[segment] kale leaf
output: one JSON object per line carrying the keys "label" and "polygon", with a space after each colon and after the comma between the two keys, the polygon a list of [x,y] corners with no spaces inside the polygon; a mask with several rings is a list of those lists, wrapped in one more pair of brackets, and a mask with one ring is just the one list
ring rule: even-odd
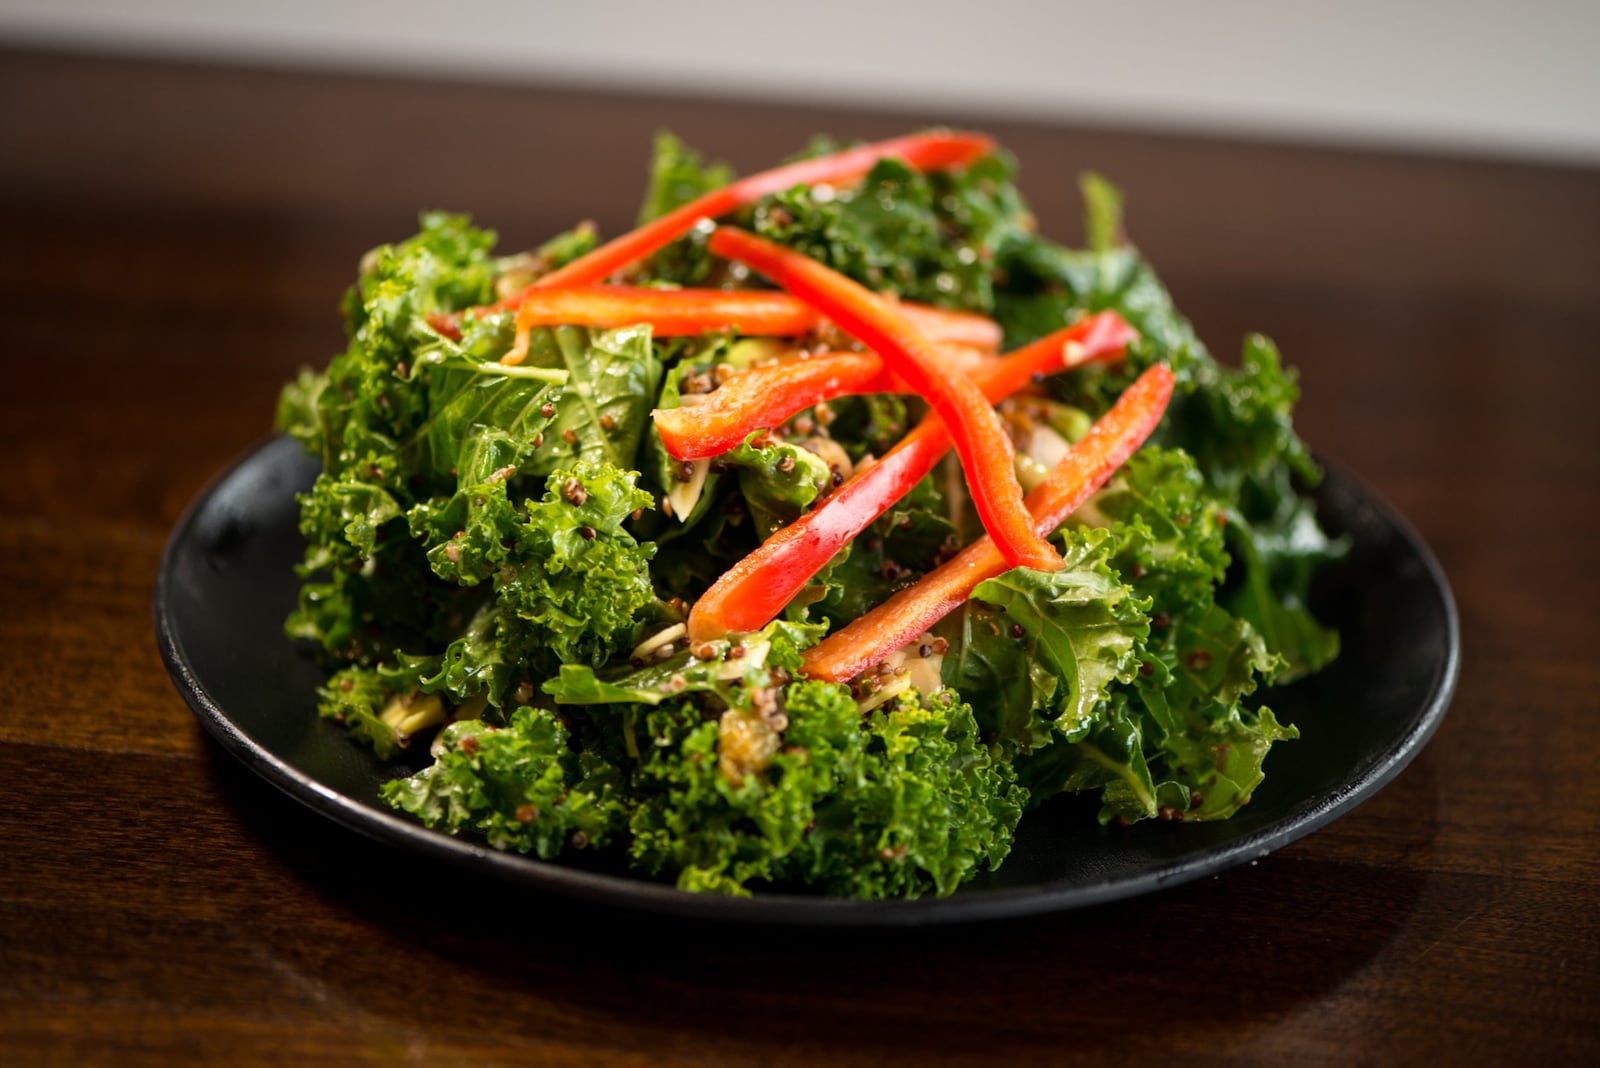
{"label": "kale leaf", "polygon": [[503,729],[468,719],[446,727],[437,762],[410,777],[389,782],[381,789],[384,800],[431,826],[455,833],[467,828],[482,834],[491,847],[552,858],[567,848],[601,848],[625,828],[624,781],[619,769],[587,751],[577,752],[563,722],[550,710],[524,707],[517,710]]}
{"label": "kale leaf", "polygon": [[748,894],[751,885],[808,884],[829,893],[860,897],[913,896],[929,890],[946,894],[980,868],[995,868],[1007,853],[1026,798],[1008,764],[995,760],[981,742],[969,708],[947,693],[921,701],[906,697],[864,719],[844,686],[805,681],[785,687],[775,707],[783,725],[760,770],[732,775],[725,759],[730,744],[760,730],[746,725],[752,716],[775,732],[772,721],[750,710],[730,709],[719,718],[706,718],[691,704],[653,709],[645,719],[652,744],[635,780],[645,798],[631,820],[633,858],[652,873],[674,876],[679,888]]}
{"label": "kale leaf", "polygon": [[1135,651],[1148,633],[1148,602],[1139,600],[1108,563],[1115,542],[1105,530],[1087,530],[1066,536],[1063,569],[1050,573],[1018,568],[977,585],[964,615],[959,652],[944,659],[944,679],[961,691],[975,694],[1007,689],[1009,679],[1027,678],[1027,707],[994,705],[999,721],[989,724],[1002,739],[1020,748],[1038,744],[1049,733],[1081,738],[1090,728],[1113,680],[1128,681],[1136,666]]}

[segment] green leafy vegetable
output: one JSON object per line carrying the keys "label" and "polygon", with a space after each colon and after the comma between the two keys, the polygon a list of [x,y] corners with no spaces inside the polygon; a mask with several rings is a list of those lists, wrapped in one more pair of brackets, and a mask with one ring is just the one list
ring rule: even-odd
{"label": "green leafy vegetable", "polygon": [[943,502],[929,479],[924,479],[920,486],[871,525],[865,535],[848,545],[817,579],[816,612],[836,626],[845,625],[898,590],[908,586],[960,547],[954,525],[939,511]]}
{"label": "green leafy vegetable", "polygon": [[[704,165],[699,155],[670,133],[661,133],[656,137],[648,189],[638,217],[640,223],[648,222],[730,182],[734,175],[724,163]],[[715,268],[704,247],[703,239],[697,235],[675,243],[654,256],[649,272],[656,277],[690,285],[704,284],[711,276]]]}
{"label": "green leafy vegetable", "polygon": [[[1136,649],[1148,632],[1147,602],[1139,601],[1107,562],[1112,541],[1105,530],[1092,530],[1068,537],[1062,570],[1049,573],[1018,569],[979,584],[973,592],[973,605],[963,623],[962,655],[947,659],[947,681],[966,692],[981,693],[983,684],[1004,684],[994,667],[1005,663],[1009,673],[1025,669],[1030,693],[1025,729],[1005,738],[1020,746],[1038,742],[1042,722],[1068,738],[1080,737],[1094,725],[1096,712],[1113,680],[1128,681],[1134,669]],[[996,643],[1010,643],[1016,650],[993,650]]]}
{"label": "green leafy vegetable", "polygon": [[492,847],[553,858],[567,848],[602,848],[625,824],[622,776],[616,767],[573,749],[569,732],[552,712],[543,709],[520,708],[502,730],[477,721],[458,722],[445,729],[442,748],[436,763],[411,777],[387,783],[381,792],[387,802],[418,817],[427,825],[454,833],[467,828],[482,834]]}
{"label": "green leafy vegetable", "polygon": [[[968,707],[945,694],[925,704],[909,699],[863,722],[855,702],[842,686],[807,681],[787,687],[769,715],[730,708],[718,721],[701,718],[690,704],[654,711],[646,718],[653,747],[639,774],[645,800],[632,817],[633,857],[653,873],[676,872],[680,888],[744,894],[751,884],[804,883],[849,896],[914,896],[929,889],[945,894],[978,869],[996,867],[1007,851],[1025,796],[1008,765],[994,760],[982,745]],[[751,716],[770,730],[782,721],[783,746],[771,750],[758,772],[736,773],[755,765],[728,761],[730,739],[758,732],[760,727],[738,726]],[[735,751],[744,755],[755,747],[746,740]]]}
{"label": "green leafy vegetable", "polygon": [[857,188],[820,190],[799,188],[775,195],[756,209],[752,221],[757,233],[798,249],[871,288],[927,303],[990,312],[994,303],[995,276],[991,261],[995,248],[1027,225],[1025,211],[1010,182],[1010,164],[997,157],[983,160],[959,174],[922,174],[893,159],[880,162]]}
{"label": "green leafy vegetable", "polygon": [[655,600],[647,565],[653,548],[636,542],[623,526],[633,511],[651,506],[649,497],[635,488],[633,474],[605,465],[579,461],[573,468],[551,473],[543,500],[529,503],[527,519],[517,533],[518,566],[495,577],[499,637],[510,660],[535,666],[538,674],[547,674],[565,663],[603,664],[619,649],[640,613]]}
{"label": "green leafy vegetable", "polygon": [[562,704],[604,704],[621,703],[658,704],[690,693],[714,693],[729,705],[740,701],[741,688],[774,686],[773,668],[797,666],[796,651],[814,643],[822,634],[821,626],[775,621],[761,631],[746,635],[737,641],[721,640],[691,647],[685,642],[671,642],[653,649],[649,663],[641,662],[601,677],[590,665],[563,664],[558,675],[544,682],[543,691]]}

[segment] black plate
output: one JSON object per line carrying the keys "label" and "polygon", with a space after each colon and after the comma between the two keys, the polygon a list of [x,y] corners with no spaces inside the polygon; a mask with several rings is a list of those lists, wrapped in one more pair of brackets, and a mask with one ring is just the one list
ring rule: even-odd
{"label": "black plate", "polygon": [[346,826],[415,853],[587,900],[706,919],[785,924],[889,926],[972,920],[1073,908],[1146,893],[1258,858],[1323,826],[1376,792],[1416,756],[1442,718],[1459,674],[1458,620],[1447,581],[1425,544],[1388,505],[1347,475],[1332,469],[1318,493],[1319,513],[1332,531],[1350,534],[1354,552],[1319,584],[1316,610],[1342,632],[1343,654],[1324,674],[1272,694],[1270,703],[1281,719],[1299,725],[1303,740],[1274,747],[1253,802],[1227,823],[1177,824],[1149,821],[1127,828],[1097,826],[1093,805],[1065,798],[1025,817],[1012,854],[998,872],[980,877],[949,898],[872,902],[768,894],[742,899],[690,894],[621,873],[586,870],[499,852],[426,829],[382,806],[377,788],[396,773],[315,713],[314,692],[324,674],[283,635],[282,622],[295,603],[297,583],[291,568],[303,553],[293,493],[311,485],[317,465],[293,440],[278,437],[250,454],[208,489],[179,523],[166,549],[155,590],[154,613],[158,643],[173,680],[206,729],[227,749],[284,792]]}

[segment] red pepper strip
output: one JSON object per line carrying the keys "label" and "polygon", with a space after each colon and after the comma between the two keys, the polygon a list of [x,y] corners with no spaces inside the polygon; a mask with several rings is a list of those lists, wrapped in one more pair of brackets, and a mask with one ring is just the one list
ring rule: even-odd
{"label": "red pepper strip", "polygon": [[1022,503],[1022,492],[1013,468],[1013,447],[997,413],[968,378],[944,373],[935,346],[902,315],[859,284],[800,253],[735,228],[719,227],[708,242],[712,254],[745,262],[826,315],[832,322],[879,354],[887,366],[930,404],[943,421],[962,463],[974,508],[1004,557],[1011,565],[1047,570],[1059,569],[1063,562],[1046,540],[1034,532]]}
{"label": "red pepper strip", "polygon": [[[912,392],[909,386],[886,370],[875,353],[844,351],[809,355],[803,354],[738,372],[694,405],[653,411],[654,423],[667,453],[677,460],[707,459],[734,449],[753,432],[778,426],[802,410],[838,397],[871,393]],[[999,359],[963,346],[948,345],[940,347],[949,372],[974,378]]]}
{"label": "red pepper strip", "polygon": [[[844,682],[876,666],[896,650],[913,641],[968,598],[976,585],[1007,570],[1007,564],[987,535],[967,547],[954,558],[805,652],[803,670],[813,678]],[[1148,368],[1028,497],[1028,506],[1037,532],[1049,535],[1091,496],[1137,450],[1161,420],[1173,388],[1173,376],[1163,363]]]}
{"label": "red pepper strip", "polygon": [[[668,454],[681,461],[708,458],[733,449],[755,431],[775,427],[807,407],[845,395],[910,391],[906,383],[885,369],[876,353],[843,352],[801,357],[763,365],[736,374],[694,406],[655,411],[655,424]],[[1117,358],[1137,333],[1114,312],[1101,312],[998,359],[975,358],[962,350],[947,348],[942,351],[948,370],[968,375],[992,404],[1018,390],[1036,375],[1048,374],[1087,363]]]}
{"label": "red pepper strip", "polygon": [[[618,270],[648,256],[687,233],[702,218],[714,219],[766,196],[798,186],[851,181],[867,174],[878,161],[896,157],[915,170],[924,171],[960,167],[993,151],[993,140],[980,134],[946,131],[931,131],[856,147],[753,174],[709,193],[595,249],[537,280],[530,288],[598,283]],[[487,310],[504,310],[515,305],[504,300]]]}
{"label": "red pepper strip", "polygon": [[1088,316],[1074,324],[1028,344],[987,365],[982,378],[976,379],[985,396],[996,402],[1016,392],[1042,376],[1094,363],[1110,363],[1120,361],[1127,345],[1138,338],[1138,332],[1115,311],[1103,311]]}
{"label": "red pepper strip", "polygon": [[[565,286],[523,293],[517,317],[514,345],[499,361],[508,365],[520,364],[526,355],[530,331],[537,326],[571,325],[615,327],[648,322],[655,337],[693,336],[716,330],[733,330],[751,336],[799,336],[817,329],[826,321],[812,308],[787,293],[755,290],[664,289],[614,286]],[[935,332],[948,328],[962,339],[978,334],[964,320],[972,317],[999,329],[990,319],[921,306],[904,312],[913,323],[929,324]]]}
{"label": "red pepper strip", "polygon": [[616,327],[649,322],[656,337],[690,336],[718,330],[734,330],[751,336],[798,336],[810,332],[820,321],[815,312],[786,294],[767,291],[677,290],[613,286],[582,286],[539,290],[526,294],[517,316],[517,329],[568,324],[595,327]]}
{"label": "red pepper strip", "polygon": [[[688,334],[735,327],[753,335],[794,336],[820,327],[826,320],[807,305],[784,293],[775,291],[669,290],[614,286],[570,286],[544,293],[529,288],[506,302],[504,310],[520,310],[530,298],[539,302],[539,318],[528,325],[573,324],[595,326],[616,326],[651,320],[657,336],[669,336],[663,325],[677,314],[693,314],[690,309],[721,310],[748,316],[759,309],[761,315],[750,319],[715,321],[718,313],[708,314],[705,325],[677,332]],[[995,321],[983,315],[899,301],[895,305],[931,338],[942,343],[993,352],[1000,346],[1003,331]],[[452,340],[460,340],[459,316],[435,311],[426,318],[431,327]],[[589,318],[545,318],[556,306],[569,309],[568,313]],[[557,292],[583,294],[561,305],[553,295]],[[600,314],[608,295],[617,306]],[[627,302],[637,295],[641,300],[629,306]],[[804,321],[804,328],[794,329],[792,324]]]}
{"label": "red pepper strip", "polygon": [[656,427],[666,451],[677,460],[707,459],[734,449],[756,430],[778,426],[797,412],[832,397],[869,391],[865,387],[880,383],[885,375],[881,361],[875,354],[862,352],[840,352],[805,356],[755,367],[732,377],[692,406],[656,410],[653,414]]}
{"label": "red pepper strip", "polygon": [[[931,414],[878,462],[853,476],[819,507],[782,528],[722,576],[696,600],[687,622],[692,642],[712,641],[729,633],[758,630],[776,617],[800,590],[836,553],[902,497],[939,462],[951,447],[942,422]],[[1115,312],[1102,312],[992,362],[973,376],[987,399],[996,402],[1032,380],[1033,374],[1117,358],[1136,334]],[[709,401],[686,411],[696,416],[713,404]],[[708,396],[712,399],[735,384],[731,381]]]}

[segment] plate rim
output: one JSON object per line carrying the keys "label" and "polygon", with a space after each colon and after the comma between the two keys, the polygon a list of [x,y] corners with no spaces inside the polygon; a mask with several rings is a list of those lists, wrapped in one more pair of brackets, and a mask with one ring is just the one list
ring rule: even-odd
{"label": "plate rim", "polygon": [[694,893],[639,877],[595,872],[516,853],[502,852],[473,841],[444,834],[340,792],[296,768],[246,733],[208,692],[188,658],[170,611],[169,588],[179,549],[209,501],[239,470],[274,450],[301,449],[296,439],[278,433],[258,441],[228,464],[190,501],[165,542],[153,590],[152,614],[158,649],[171,681],[211,738],[256,774],[293,799],[346,828],[390,846],[550,893],[599,904],[689,919],[762,925],[816,927],[906,927],[991,920],[1081,909],[1180,885],[1261,857],[1310,835],[1368,800],[1406,768],[1436,732],[1458,685],[1461,657],[1460,624],[1455,598],[1444,569],[1409,520],[1361,478],[1318,454],[1317,462],[1382,516],[1421,563],[1439,597],[1446,630],[1445,660],[1414,726],[1365,773],[1343,784],[1312,809],[1191,857],[1154,863],[1148,871],[1089,884],[1051,882],[950,896],[875,901],[784,893],[757,893],[747,898]]}

